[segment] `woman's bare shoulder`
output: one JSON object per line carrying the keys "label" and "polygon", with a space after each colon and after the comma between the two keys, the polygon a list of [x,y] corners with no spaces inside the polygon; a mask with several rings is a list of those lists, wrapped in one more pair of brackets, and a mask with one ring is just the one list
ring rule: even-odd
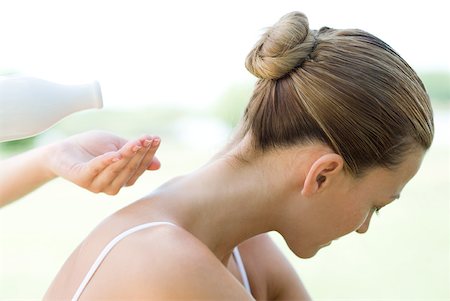
{"label": "woman's bare shoulder", "polygon": [[236,280],[206,246],[188,232],[181,228],[167,225],[143,230],[127,237],[112,249],[86,288],[81,298],[92,299],[177,299],[192,300],[196,299],[251,300],[251,298]]}
{"label": "woman's bare shoulder", "polygon": [[273,241],[269,234],[265,233],[265,234],[258,235],[251,238],[242,243],[239,247],[243,258],[248,265],[252,265],[252,268],[257,269],[259,274],[267,278],[273,275],[278,276],[277,274],[286,275],[290,275],[293,270],[292,266],[276,244]]}
{"label": "woman's bare shoulder", "polygon": [[[311,300],[299,277],[295,269],[277,245],[273,241],[269,234],[265,233],[251,238],[241,244],[239,248],[249,276],[255,283],[255,288],[254,295],[263,294],[266,299],[275,300]],[[261,288],[259,292],[257,287]]]}

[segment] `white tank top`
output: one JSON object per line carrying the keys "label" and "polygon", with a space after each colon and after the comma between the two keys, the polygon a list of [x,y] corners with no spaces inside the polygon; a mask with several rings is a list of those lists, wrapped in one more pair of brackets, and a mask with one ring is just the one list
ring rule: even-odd
{"label": "white tank top", "polygon": [[[165,225],[178,226],[174,224],[169,222],[151,222],[135,226],[123,232],[110,241],[101,252],[94,263],[86,274],[77,290],[71,300],[73,301],[77,301],[96,271],[99,267],[108,254],[116,244],[126,237],[138,231],[152,227],[161,225]],[[235,260],[242,278],[245,289],[251,294],[251,290],[247,274],[241,257],[237,246],[233,251],[233,256]]]}

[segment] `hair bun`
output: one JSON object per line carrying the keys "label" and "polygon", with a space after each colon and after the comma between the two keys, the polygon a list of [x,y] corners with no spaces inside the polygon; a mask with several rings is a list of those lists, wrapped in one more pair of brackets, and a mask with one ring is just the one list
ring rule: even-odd
{"label": "hair bun", "polygon": [[247,69],[255,76],[262,79],[276,79],[282,77],[303,63],[310,55],[314,47],[315,41],[315,37],[313,32],[309,30],[309,25],[307,17],[302,12],[291,12],[282,17],[279,21],[267,30],[248,55],[245,64]]}

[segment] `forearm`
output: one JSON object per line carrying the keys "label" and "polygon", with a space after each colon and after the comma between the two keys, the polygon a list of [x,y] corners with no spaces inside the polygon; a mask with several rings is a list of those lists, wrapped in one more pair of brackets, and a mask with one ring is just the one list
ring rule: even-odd
{"label": "forearm", "polygon": [[51,151],[52,145],[41,147],[7,159],[0,162],[0,207],[1,207],[18,199],[54,178],[55,176],[48,167],[49,158]]}

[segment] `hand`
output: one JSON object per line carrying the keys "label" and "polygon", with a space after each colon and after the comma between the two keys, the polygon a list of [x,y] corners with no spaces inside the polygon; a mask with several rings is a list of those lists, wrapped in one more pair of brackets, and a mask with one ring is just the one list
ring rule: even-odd
{"label": "hand", "polygon": [[53,151],[49,153],[50,170],[57,176],[60,176],[74,183],[95,193],[102,192],[110,195],[114,195],[118,193],[122,187],[133,185],[142,173],[147,170],[156,170],[160,168],[160,163],[154,155],[160,144],[160,138],[146,135],[138,139],[129,141],[107,132],[99,131],[92,131],[76,135],[54,145]]}

